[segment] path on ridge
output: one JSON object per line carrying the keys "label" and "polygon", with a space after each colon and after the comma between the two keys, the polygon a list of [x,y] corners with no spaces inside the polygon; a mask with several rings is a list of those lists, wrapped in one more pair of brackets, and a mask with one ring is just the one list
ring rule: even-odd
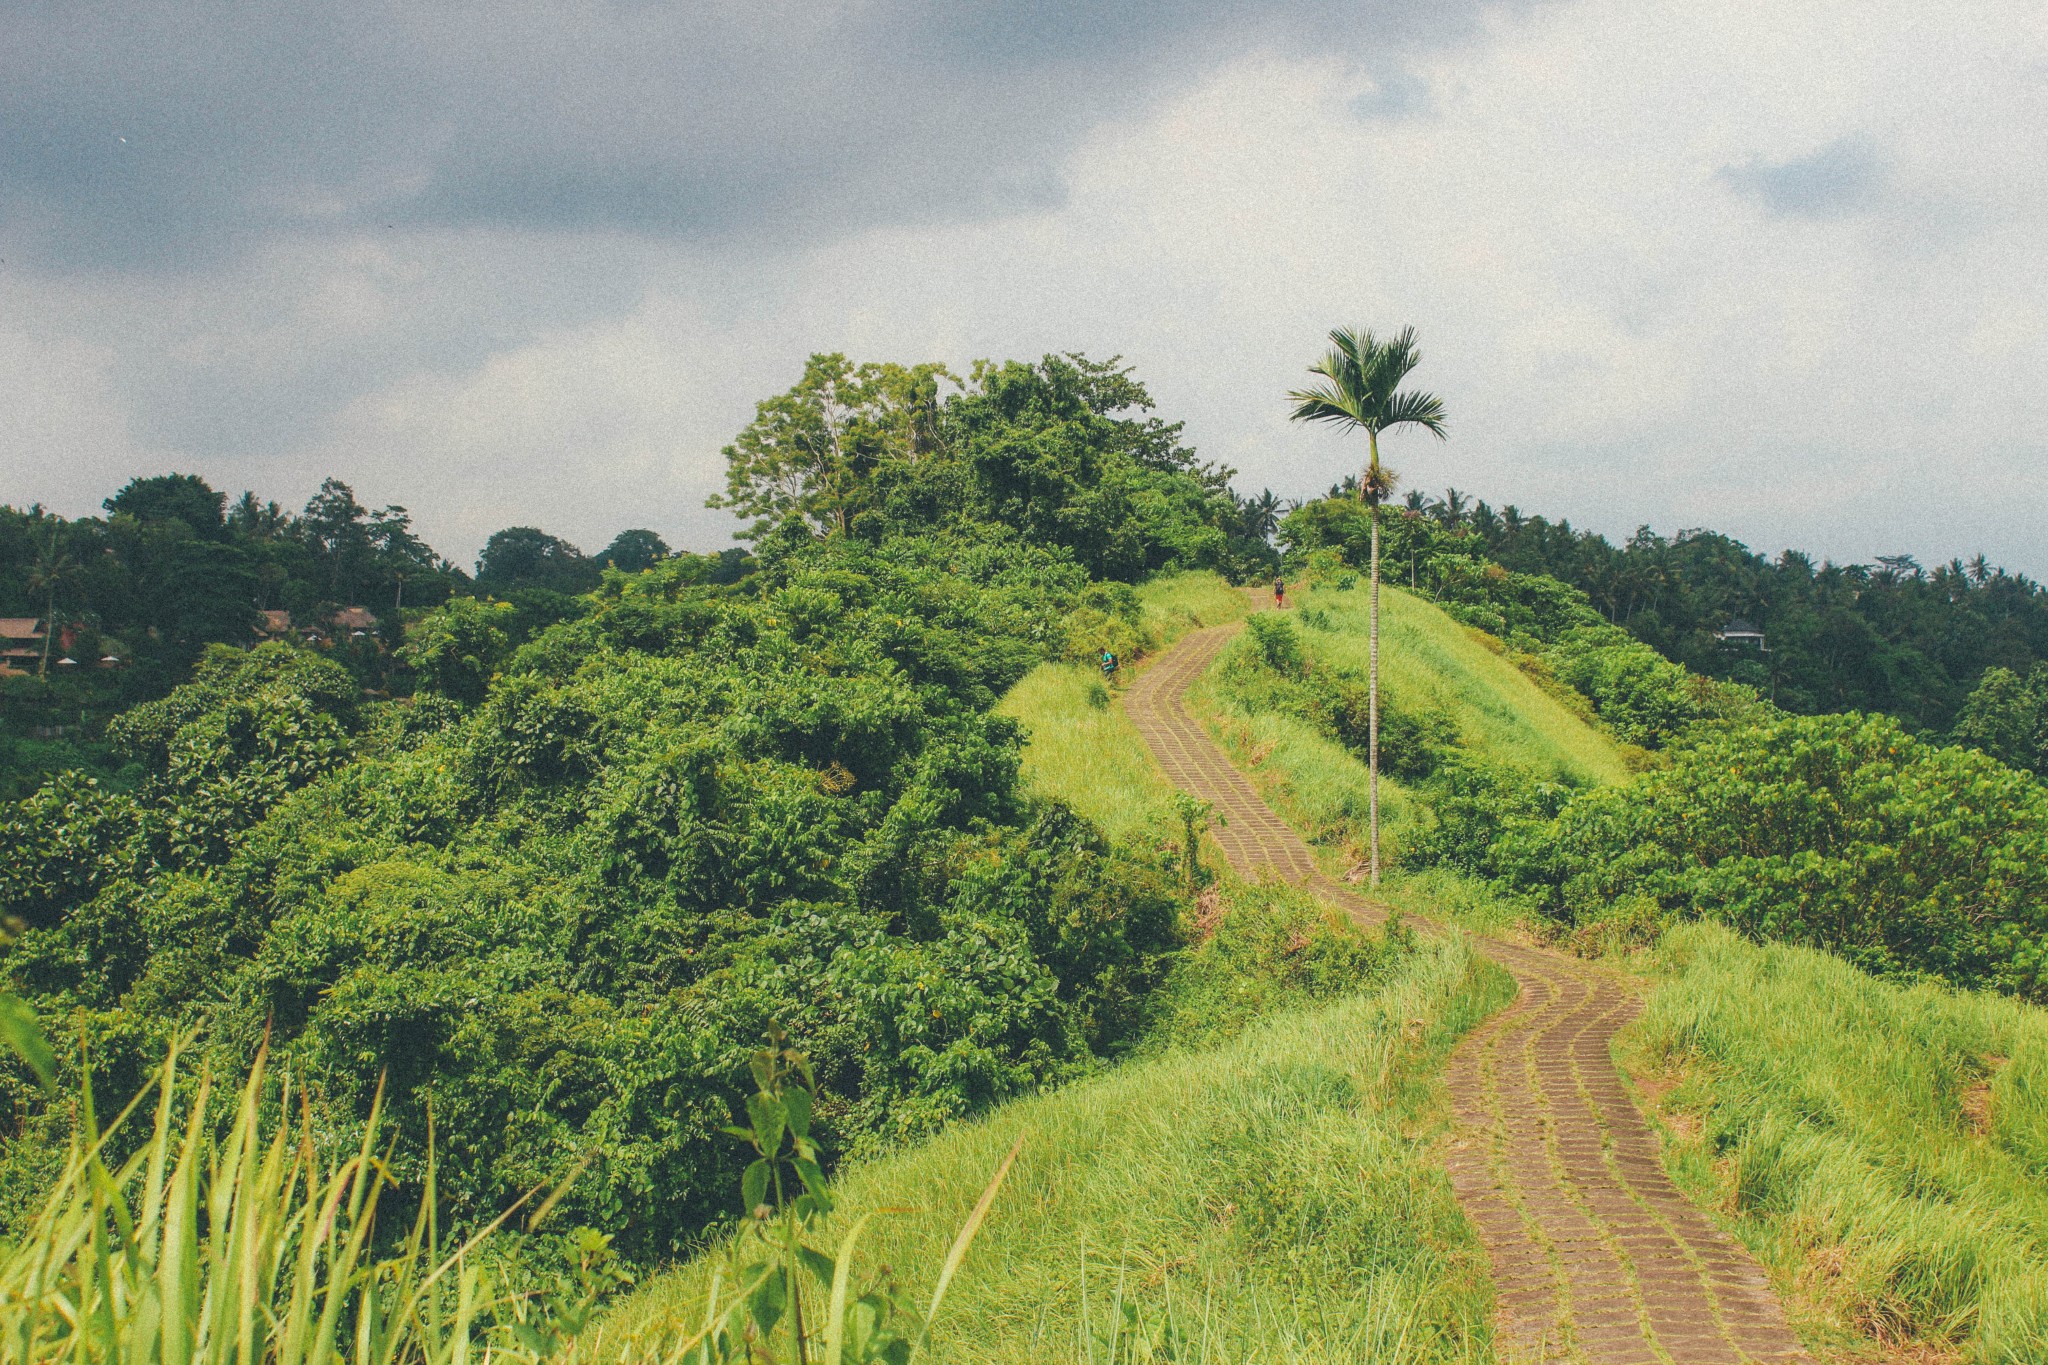
{"label": "path on ridge", "polygon": [[[1446,1163],[1453,1187],[1491,1262],[1498,1307],[1496,1350],[1503,1361],[1579,1361],[1599,1365],[1716,1365],[1807,1360],[1759,1266],[1682,1196],[1662,1170],[1655,1139],[1624,1088],[1610,1053],[1610,1040],[1641,1008],[1633,990],[1620,975],[1560,953],[1480,937],[1485,952],[1511,971],[1520,988],[1517,1001],[1458,1045],[1447,1073],[1457,1128]],[[1321,873],[1303,840],[1264,800],[1186,711],[1184,693],[1241,626],[1237,623],[1192,632],[1139,673],[1125,696],[1126,711],[1171,782],[1213,805],[1226,821],[1213,834],[1237,874],[1250,879],[1267,867],[1369,923],[1385,920],[1384,908]]]}

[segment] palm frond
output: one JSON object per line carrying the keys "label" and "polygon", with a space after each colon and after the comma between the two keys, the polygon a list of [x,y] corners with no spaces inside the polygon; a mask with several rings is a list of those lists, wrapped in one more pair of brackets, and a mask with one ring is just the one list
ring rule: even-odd
{"label": "palm frond", "polygon": [[1420,391],[1408,391],[1391,395],[1385,406],[1380,429],[1398,425],[1411,424],[1421,426],[1442,440],[1446,437],[1444,407],[1440,398],[1431,393]]}
{"label": "palm frond", "polygon": [[1290,415],[1291,420],[1332,422],[1354,426],[1364,425],[1363,413],[1356,401],[1355,395],[1347,392],[1334,378],[1330,383],[1288,393],[1287,398],[1298,405]]}

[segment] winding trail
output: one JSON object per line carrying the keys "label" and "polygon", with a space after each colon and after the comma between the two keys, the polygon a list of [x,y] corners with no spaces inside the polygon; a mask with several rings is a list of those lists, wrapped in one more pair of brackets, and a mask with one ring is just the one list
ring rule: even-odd
{"label": "winding trail", "polygon": [[[1630,983],[1617,974],[1560,953],[1480,937],[1483,950],[1511,972],[1521,989],[1515,1003],[1459,1044],[1447,1073],[1457,1127],[1446,1163],[1454,1190],[1490,1259],[1497,1296],[1496,1345],[1502,1361],[1572,1361],[1600,1365],[1726,1365],[1807,1360],[1758,1264],[1683,1197],[1662,1170],[1655,1139],[1630,1099],[1610,1054],[1611,1039],[1641,1008]],[[1264,869],[1317,894],[1366,924],[1385,920],[1385,908],[1321,873],[1304,841],[1264,800],[1186,711],[1184,693],[1241,626],[1241,622],[1191,632],[1139,674],[1125,696],[1126,711],[1171,782],[1213,805],[1226,820],[1213,834],[1237,874],[1254,879]]]}

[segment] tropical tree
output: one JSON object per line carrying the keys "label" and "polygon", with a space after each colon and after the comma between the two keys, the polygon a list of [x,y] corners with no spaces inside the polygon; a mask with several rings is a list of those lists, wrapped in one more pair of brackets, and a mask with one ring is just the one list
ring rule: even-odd
{"label": "tropical tree", "polygon": [[723,452],[728,464],[728,492],[708,498],[706,506],[730,509],[755,521],[740,537],[757,540],[794,512],[818,535],[847,535],[876,469],[889,459],[917,460],[942,445],[940,382],[959,382],[942,364],[928,363],[908,367],[887,363],[854,363],[841,353],[812,354],[798,383],[784,394],[757,403],[755,419]]}
{"label": "tropical tree", "polygon": [[1358,484],[1359,496],[1368,506],[1371,526],[1369,642],[1369,697],[1368,738],[1371,884],[1378,887],[1381,867],[1379,829],[1379,722],[1380,506],[1393,491],[1393,475],[1381,465],[1378,441],[1382,432],[1400,425],[1418,425],[1441,439],[1445,437],[1443,404],[1433,393],[1399,390],[1399,385],[1420,361],[1413,328],[1408,327],[1384,342],[1370,332],[1339,328],[1330,333],[1331,350],[1309,371],[1323,382],[1287,394],[1295,405],[1292,420],[1331,423],[1343,430],[1364,430],[1369,442],[1368,464]]}
{"label": "tropical tree", "polygon": [[1269,489],[1265,489],[1258,497],[1246,499],[1242,505],[1243,530],[1246,535],[1257,540],[1270,540],[1277,531],[1283,508],[1282,501]]}
{"label": "tropical tree", "polygon": [[39,676],[47,677],[51,642],[60,633],[54,609],[58,593],[68,587],[79,574],[79,564],[61,538],[58,528],[53,524],[50,528],[47,537],[37,548],[36,557],[26,583],[29,593],[44,595],[46,625],[42,660],[39,667]]}

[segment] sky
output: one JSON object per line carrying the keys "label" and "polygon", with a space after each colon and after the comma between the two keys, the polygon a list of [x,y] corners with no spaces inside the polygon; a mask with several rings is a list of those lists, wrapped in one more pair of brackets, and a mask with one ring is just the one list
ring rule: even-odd
{"label": "sky", "polygon": [[1203,456],[1236,468],[1241,492],[1315,495],[1358,463],[1357,442],[1288,423],[1285,399],[1336,325],[1418,330],[1424,358],[1412,381],[1445,399],[1450,439],[1395,435],[1386,452],[1408,487],[1465,492],[1610,534],[1711,526],[1768,553],[1791,545],[1841,561],[1974,555],[2048,578],[2048,268],[2048,7],[2041,2],[1474,0],[1122,0],[504,3],[0,0],[0,502],[86,516],[131,476],[177,470],[297,506],[330,474],[371,505],[404,504],[430,543],[465,564],[495,528],[536,524],[594,552],[629,525],[654,528],[679,548],[722,548],[736,523],[702,505],[723,483],[722,447],[815,350],[902,361],[1120,354]]}

